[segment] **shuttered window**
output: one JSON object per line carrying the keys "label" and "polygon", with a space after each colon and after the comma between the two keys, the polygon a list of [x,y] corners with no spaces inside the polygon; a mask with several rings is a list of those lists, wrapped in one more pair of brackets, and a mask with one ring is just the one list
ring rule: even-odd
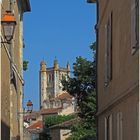
{"label": "shuttered window", "polygon": [[138,49],[139,43],[139,4],[138,0],[131,0],[132,4],[131,2],[131,44],[132,54],[134,54],[134,52]]}
{"label": "shuttered window", "polygon": [[105,86],[109,86],[108,85],[112,78],[112,14],[111,12],[108,18],[107,23],[105,26],[105,80],[104,82]]}

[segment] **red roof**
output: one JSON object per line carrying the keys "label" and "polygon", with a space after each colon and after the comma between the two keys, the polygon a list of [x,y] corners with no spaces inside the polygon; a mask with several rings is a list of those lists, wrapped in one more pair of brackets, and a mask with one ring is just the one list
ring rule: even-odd
{"label": "red roof", "polygon": [[35,123],[29,126],[28,129],[42,129],[43,127],[43,123],[40,119],[40,121],[38,121]]}
{"label": "red roof", "polygon": [[58,112],[59,112],[63,109],[61,108],[51,108],[47,109],[41,109],[40,113],[41,115],[54,114],[58,114]]}

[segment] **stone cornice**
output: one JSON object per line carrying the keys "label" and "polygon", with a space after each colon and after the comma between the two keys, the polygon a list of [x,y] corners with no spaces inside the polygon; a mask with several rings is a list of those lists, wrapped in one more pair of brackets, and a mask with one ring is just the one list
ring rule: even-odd
{"label": "stone cornice", "polygon": [[102,108],[98,110],[97,114],[95,115],[98,116],[99,116],[108,110],[110,110],[116,106],[120,103],[122,102],[129,97],[135,93],[138,93],[134,91],[137,90],[138,86],[139,87],[138,83],[135,83],[134,85],[126,90],[113,100],[108,104]]}

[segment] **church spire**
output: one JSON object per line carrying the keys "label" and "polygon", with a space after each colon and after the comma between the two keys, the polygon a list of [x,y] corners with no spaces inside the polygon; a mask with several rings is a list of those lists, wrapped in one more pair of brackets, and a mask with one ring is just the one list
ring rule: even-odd
{"label": "church spire", "polygon": [[70,65],[68,61],[67,63],[67,69],[69,73],[70,71]]}
{"label": "church spire", "polygon": [[46,65],[45,61],[41,61],[40,66],[40,71],[44,72],[43,71],[45,72],[46,70]]}
{"label": "church spire", "polygon": [[59,69],[59,64],[57,58],[55,56],[54,65],[54,69],[57,70]]}

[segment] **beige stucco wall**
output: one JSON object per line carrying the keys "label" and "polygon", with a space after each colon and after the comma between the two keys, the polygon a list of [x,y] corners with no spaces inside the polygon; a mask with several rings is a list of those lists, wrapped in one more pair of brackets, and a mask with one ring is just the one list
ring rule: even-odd
{"label": "beige stucco wall", "polygon": [[[23,134],[23,129],[22,125],[23,121],[22,116],[17,113],[22,112],[22,86],[22,80],[21,82],[22,76],[22,72],[23,60],[22,56],[23,42],[22,15],[20,10],[19,12],[19,8],[17,2],[13,2],[15,3],[12,3],[12,8],[14,12],[15,18],[17,23],[14,35],[14,37],[11,44],[9,45],[5,43],[3,44],[2,42],[1,47],[2,45],[1,52],[1,101],[1,110],[2,130],[2,140],[8,140],[11,138],[17,138],[21,137],[22,140]],[[10,84],[10,61],[13,60],[13,63],[16,69],[15,75],[16,79],[17,90],[11,82]],[[3,16],[3,14],[9,7],[9,2],[8,0],[4,0],[3,2],[2,0],[2,9],[1,13]],[[13,59],[11,59],[9,54],[11,47],[12,49]],[[19,77],[20,75],[20,79]]]}
{"label": "beige stucco wall", "polygon": [[[98,34],[99,32],[98,53],[98,91],[99,95],[98,96],[99,110],[104,106],[108,104],[109,104],[110,100],[113,100],[119,96],[125,93],[126,91],[131,89],[138,85],[138,69],[139,71],[138,64],[138,59],[139,55],[138,54],[138,50],[133,56],[131,53],[131,31],[131,17],[130,13],[131,7],[131,0],[121,0],[117,1],[113,0],[114,1],[108,0],[110,1],[99,0],[99,9],[100,13],[99,18],[99,29]],[[112,80],[107,88],[104,87],[104,68],[105,61],[104,63],[105,53],[104,55],[105,47],[105,25],[109,15],[111,11],[113,16],[112,18],[113,20],[113,25],[112,54],[113,70]]]}
{"label": "beige stucco wall", "polygon": [[[98,84],[97,82],[98,90],[98,129],[99,133],[98,134],[99,140],[105,140],[105,119],[108,115],[112,114],[113,123],[112,121],[113,140],[117,140],[116,135],[117,135],[116,128],[117,123],[116,118],[116,114],[121,110],[123,117],[123,140],[138,140],[138,114],[137,110],[139,94],[138,85],[139,81],[138,77],[139,71],[139,61],[138,63],[139,52],[137,51],[132,55],[131,42],[131,0],[99,0],[99,10],[98,33],[98,59],[97,57],[98,63],[97,67],[98,73],[97,78]],[[112,79],[107,87],[104,86],[105,64],[105,25],[111,12],[112,12],[112,65],[113,63],[112,70]]]}
{"label": "beige stucco wall", "polygon": [[139,118],[138,113],[138,93],[135,91],[133,91],[133,95],[126,98],[120,103],[115,106],[111,109],[109,109],[105,112],[99,116],[98,125],[98,136],[99,140],[104,140],[105,138],[105,117],[106,117],[111,114],[112,114],[112,132],[112,140],[117,140],[117,113],[122,112],[122,133],[123,131],[122,137],[123,135],[123,140],[138,140],[138,122]]}
{"label": "beige stucco wall", "polygon": [[61,129],[60,132],[61,137],[60,135],[61,139],[62,140],[66,140],[71,134],[71,130],[65,129]]}
{"label": "beige stucco wall", "polygon": [[70,130],[66,129],[56,128],[53,128],[51,129],[50,130],[51,139],[54,140],[66,140],[66,138],[67,138],[71,135]]}
{"label": "beige stucco wall", "polygon": [[75,106],[71,105],[67,107],[62,109],[62,112],[61,110],[60,115],[68,115],[74,113],[74,107]]}

